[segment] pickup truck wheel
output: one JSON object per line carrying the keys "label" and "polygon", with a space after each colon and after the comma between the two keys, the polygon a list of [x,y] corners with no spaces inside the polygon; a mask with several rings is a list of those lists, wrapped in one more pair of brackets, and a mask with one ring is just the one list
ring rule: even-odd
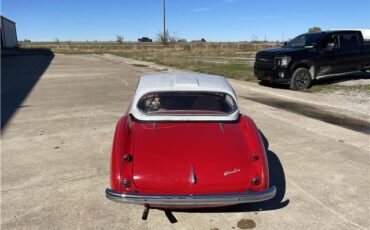
{"label": "pickup truck wheel", "polygon": [[295,90],[303,90],[309,88],[311,85],[312,81],[310,72],[307,69],[303,68],[299,68],[295,70],[292,77],[290,85],[290,89]]}

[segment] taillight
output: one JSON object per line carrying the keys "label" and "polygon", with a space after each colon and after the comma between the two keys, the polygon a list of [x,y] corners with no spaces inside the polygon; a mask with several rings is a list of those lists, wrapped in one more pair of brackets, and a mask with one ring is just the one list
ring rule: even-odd
{"label": "taillight", "polygon": [[255,153],[254,152],[251,156],[251,160],[254,161],[258,161],[259,159],[259,155]]}
{"label": "taillight", "polygon": [[123,178],[122,185],[124,188],[129,188],[131,185],[131,181],[129,179],[125,178],[124,180]]}
{"label": "taillight", "polygon": [[261,178],[259,177],[254,177],[252,180],[252,184],[258,186],[261,184]]}
{"label": "taillight", "polygon": [[132,156],[130,154],[126,154],[123,156],[123,160],[126,162],[131,162],[132,160]]}

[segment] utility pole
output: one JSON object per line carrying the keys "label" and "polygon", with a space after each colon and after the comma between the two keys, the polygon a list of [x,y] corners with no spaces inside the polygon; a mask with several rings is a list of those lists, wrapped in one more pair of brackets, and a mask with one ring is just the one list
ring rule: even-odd
{"label": "utility pole", "polygon": [[168,42],[167,41],[166,25],[166,7],[165,0],[163,0],[163,33],[164,43]]}

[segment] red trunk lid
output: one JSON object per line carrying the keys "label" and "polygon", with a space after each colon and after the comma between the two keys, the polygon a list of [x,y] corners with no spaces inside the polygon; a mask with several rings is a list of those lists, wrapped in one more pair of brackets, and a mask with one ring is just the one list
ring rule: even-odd
{"label": "red trunk lid", "polygon": [[[193,123],[185,122],[178,123],[137,124],[141,126],[136,129],[134,134],[133,179],[135,184],[139,190],[141,189],[153,191],[158,190],[171,193],[176,192],[209,192],[213,191],[226,192],[238,192],[246,188],[250,180],[250,173],[248,167],[250,161],[247,152],[247,146],[246,139],[238,123]],[[190,182],[195,178],[195,183]]]}

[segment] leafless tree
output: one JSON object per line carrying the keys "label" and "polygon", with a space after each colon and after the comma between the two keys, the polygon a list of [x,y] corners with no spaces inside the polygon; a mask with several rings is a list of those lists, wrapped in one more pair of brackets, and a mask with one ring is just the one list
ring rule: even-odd
{"label": "leafless tree", "polygon": [[184,40],[187,41],[184,39],[180,39],[177,34],[176,32],[171,32],[171,35],[167,30],[166,33],[160,32],[157,33],[156,36],[155,40],[158,42],[162,43],[163,45],[174,44],[177,42],[180,42],[180,40]]}
{"label": "leafless tree", "polygon": [[116,42],[119,44],[123,44],[124,38],[123,36],[117,35],[116,38]]}
{"label": "leafless tree", "polygon": [[320,32],[323,30],[319,27],[312,27],[310,28],[309,28],[308,32],[311,32],[309,33],[314,32]]}
{"label": "leafless tree", "polygon": [[169,41],[169,32],[167,31],[163,32],[158,32],[156,35],[156,41],[162,43],[163,45],[167,45]]}
{"label": "leafless tree", "polygon": [[60,39],[58,38],[54,38],[54,42],[57,44],[61,43],[60,42]]}

